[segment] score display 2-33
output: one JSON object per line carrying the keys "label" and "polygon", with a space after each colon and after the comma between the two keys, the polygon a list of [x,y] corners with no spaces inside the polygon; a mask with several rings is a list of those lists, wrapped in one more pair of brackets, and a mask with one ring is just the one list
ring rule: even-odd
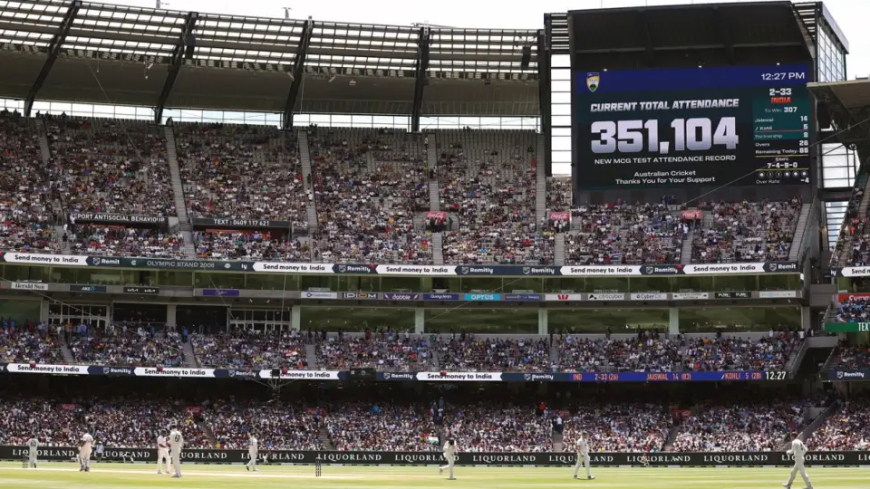
{"label": "score display 2-33", "polygon": [[724,185],[809,184],[810,106],[806,86],[808,74],[805,65],[788,66],[695,68],[654,70],[579,72],[574,100],[574,179],[579,189],[693,185]]}

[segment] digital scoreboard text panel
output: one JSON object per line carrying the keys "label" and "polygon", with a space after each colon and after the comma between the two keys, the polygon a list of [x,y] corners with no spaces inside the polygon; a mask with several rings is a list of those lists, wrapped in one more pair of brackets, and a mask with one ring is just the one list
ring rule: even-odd
{"label": "digital scoreboard text panel", "polygon": [[621,71],[575,71],[573,113],[577,123],[575,132],[575,180],[579,189],[639,188],[693,185],[781,185],[810,183],[810,106],[807,87],[808,71],[805,65],[662,69]]}

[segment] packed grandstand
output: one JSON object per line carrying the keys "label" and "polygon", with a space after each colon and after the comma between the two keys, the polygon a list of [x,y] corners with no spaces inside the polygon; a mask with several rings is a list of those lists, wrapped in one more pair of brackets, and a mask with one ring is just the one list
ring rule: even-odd
{"label": "packed grandstand", "polygon": [[[572,203],[570,178],[544,177],[537,169],[538,136],[533,131],[434,130],[424,136],[393,129],[308,128],[304,143],[295,134],[264,126],[181,123],[164,128],[174,134],[170,143],[163,128],[141,122],[56,116],[28,119],[7,111],[0,115],[0,140],[4,148],[0,167],[5,175],[24,177],[4,185],[2,251],[81,254],[103,256],[371,263],[458,264],[480,263],[527,264],[641,264],[787,261],[803,205],[798,196],[788,201],[699,202],[689,207],[672,204],[640,204],[618,200],[608,204]],[[192,234],[188,244],[179,230],[170,230],[168,217],[178,217],[175,202],[184,202],[189,218],[283,221],[290,229],[201,229]],[[82,216],[93,214],[132,216],[135,222],[95,222]],[[306,176],[300,161],[300,144],[305,144],[311,170]],[[46,134],[51,157],[39,154],[40,134]],[[446,216],[434,227],[426,213],[440,209]],[[570,212],[570,223],[550,220],[551,212]],[[536,209],[537,189],[546,190],[546,209]],[[701,211],[700,223],[683,219],[683,210]],[[436,145],[436,162],[429,159],[426,146]],[[682,257],[685,239],[691,241],[691,256]],[[183,200],[173,198],[173,187],[183,192]],[[559,257],[557,241],[565,244]]]}
{"label": "packed grandstand", "polygon": [[[38,306],[0,307],[0,447],[25,444],[33,436],[45,447],[75,447],[83,433],[92,433],[99,448],[152,448],[170,424],[182,427],[187,449],[246,449],[254,433],[262,450],[438,452],[445,437],[458,438],[463,452],[527,453],[572,451],[584,431],[592,452],[780,452],[800,432],[812,452],[866,450],[870,445],[870,398],[850,382],[870,374],[870,356],[865,337],[825,335],[825,323],[870,324],[870,304],[864,283],[831,273],[842,291],[854,292],[822,309],[806,300],[808,284],[822,282],[816,245],[819,203],[806,188],[684,194],[684,200],[641,192],[577,192],[572,177],[553,175],[551,141],[538,129],[419,126],[419,107],[412,123],[380,127],[375,116],[367,128],[293,123],[291,99],[278,125],[174,121],[161,118],[162,100],[155,122],[51,113],[22,115],[17,109],[0,111],[0,253],[26,256],[16,263],[3,259],[4,302],[26,298]],[[357,265],[501,265],[532,267],[631,265],[632,275],[553,277],[523,271],[519,279],[480,277],[405,276],[285,274],[250,274],[246,262]],[[845,207],[842,229],[824,262],[838,268],[870,265],[870,231],[864,190],[857,182]],[[506,34],[499,43],[514,50],[516,70],[477,64],[527,89],[506,86],[497,113],[503,117],[535,83],[537,56]],[[141,257],[162,266],[44,267],[26,261],[37,253],[132,263]],[[315,107],[370,107],[378,101],[323,99],[318,92],[349,73],[330,67],[310,78]],[[431,69],[432,92],[443,98],[465,78]],[[686,267],[709,268],[716,264],[736,265],[734,275],[681,276]],[[386,88],[365,87],[382,96],[414,73],[401,76],[357,77],[378,79]],[[226,263],[218,285],[201,264]],[[545,118],[536,100],[516,117]],[[245,93],[230,93],[221,104],[254,103]],[[474,374],[490,379],[509,374],[512,382],[474,382]],[[678,271],[661,277],[643,277],[640,269]],[[786,262],[794,273],[758,274]],[[386,298],[386,280],[396,284],[393,303]],[[509,294],[526,309],[507,309]],[[748,263],[759,265],[752,274],[739,268]],[[433,382],[418,382],[417,374],[432,375]],[[479,301],[474,295],[505,294]]]}

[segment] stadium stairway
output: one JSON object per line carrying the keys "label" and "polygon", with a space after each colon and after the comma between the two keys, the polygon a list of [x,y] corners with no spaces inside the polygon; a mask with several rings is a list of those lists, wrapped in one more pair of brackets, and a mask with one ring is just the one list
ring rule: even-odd
{"label": "stadium stairway", "polygon": [[203,433],[209,442],[211,447],[216,447],[217,441],[216,437],[208,422],[204,419],[203,419],[197,423],[197,425]]}
{"label": "stadium stairway", "polygon": [[172,183],[176,213],[184,242],[183,248],[186,258],[191,259],[196,259],[196,254],[193,244],[192,227],[190,219],[187,212],[181,176],[178,161],[174,133],[171,125],[165,125],[164,132],[166,141],[168,158]]}
{"label": "stadium stairway", "polygon": [[306,360],[309,369],[315,369],[318,365],[315,347],[315,345],[311,344],[306,344],[305,347],[306,356]]}
{"label": "stadium stairway", "polygon": [[558,266],[563,266],[565,263],[565,252],[566,248],[565,241],[565,233],[557,233],[555,237],[554,264]]}
{"label": "stadium stairway", "polygon": [[[540,224],[546,216],[546,194],[547,190],[546,181],[546,172],[545,165],[541,164],[536,164],[536,196],[536,224]],[[538,135],[538,151],[542,147],[543,135]]]}
{"label": "stadium stairway", "polygon": [[324,449],[328,451],[334,451],[335,449],[334,445],[328,435],[328,431],[325,423],[321,423],[319,430],[319,439]]}
{"label": "stadium stairway", "polygon": [[429,191],[430,211],[440,211],[440,199],[439,186],[437,180],[430,180],[428,183],[429,187]]}
{"label": "stadium stairway", "polygon": [[693,239],[693,231],[689,231],[687,235],[682,244],[681,255],[680,263],[684,265],[690,264],[692,259]]}
{"label": "stadium stairway", "polygon": [[39,141],[42,160],[43,164],[49,167],[51,156],[51,154],[45,128],[44,122],[41,118],[36,125],[39,137]]}
{"label": "stadium stairway", "polygon": [[443,233],[437,232],[432,234],[432,238],[431,243],[432,248],[433,264],[436,265],[444,265],[443,252]]}
{"label": "stadium stairway", "polygon": [[790,247],[789,258],[790,261],[797,261],[800,255],[806,228],[810,215],[812,204],[804,203],[796,226],[794,236]]}
{"label": "stadium stairway", "polygon": [[662,447],[661,451],[665,452],[670,451],[670,449],[676,440],[677,436],[679,432],[679,426],[675,424],[672,424],[669,429],[667,437]]}
{"label": "stadium stairway", "polygon": [[[302,168],[305,187],[310,196],[314,196],[312,166],[311,162],[307,131],[303,129],[297,132],[297,139],[299,143],[299,149],[300,161]],[[317,229],[318,225],[315,199],[309,197],[306,211],[309,230],[313,234]]]}
{"label": "stadium stairway", "polygon": [[62,358],[66,364],[75,364],[76,362],[74,357],[71,352],[63,334],[59,335],[59,343],[61,347]]}
{"label": "stadium stairway", "polygon": [[187,340],[189,341],[183,343],[184,366],[187,368],[199,368],[200,366],[193,349],[191,341]]}

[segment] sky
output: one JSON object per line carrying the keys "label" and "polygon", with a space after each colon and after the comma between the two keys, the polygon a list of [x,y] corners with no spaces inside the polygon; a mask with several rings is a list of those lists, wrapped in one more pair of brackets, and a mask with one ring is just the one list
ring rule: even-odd
{"label": "sky", "polygon": [[[356,23],[406,25],[425,23],[435,26],[467,28],[514,29],[539,29],[543,27],[544,13],[565,12],[571,10],[700,3],[723,3],[723,1],[693,0],[544,0],[508,2],[509,8],[499,9],[489,0],[440,0],[432,2],[401,0],[320,0],[257,0],[239,1],[217,0],[160,0],[163,9],[191,11],[262,17],[284,18],[284,7],[291,7],[290,18],[305,19],[310,16],[315,20]],[[870,0],[828,0],[824,2],[849,42],[851,51],[847,59],[848,79],[870,76]],[[155,8],[158,0],[114,0],[106,3]]]}

